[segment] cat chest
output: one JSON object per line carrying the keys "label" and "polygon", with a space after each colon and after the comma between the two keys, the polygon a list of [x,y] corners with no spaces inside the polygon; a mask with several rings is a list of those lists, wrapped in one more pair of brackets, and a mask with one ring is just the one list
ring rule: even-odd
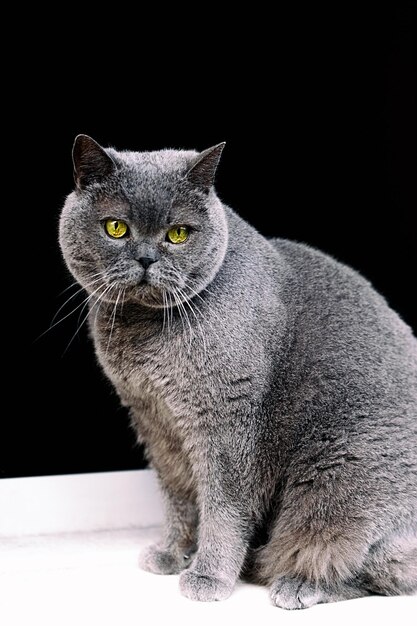
{"label": "cat chest", "polygon": [[244,363],[234,360],[232,350],[226,351],[213,342],[201,345],[196,341],[187,341],[179,334],[166,337],[159,331],[143,337],[138,330],[133,334],[114,324],[111,344],[107,350],[108,336],[96,342],[96,350],[104,370],[114,385],[123,403],[132,408],[143,424],[141,430],[150,435],[176,437],[184,441],[193,441],[202,436],[207,436],[208,430],[216,432],[224,425],[224,416],[251,412],[257,401],[255,390],[260,388],[255,375],[253,360],[246,359]]}
{"label": "cat chest", "polygon": [[190,498],[195,489],[194,468],[199,465],[198,456],[202,449],[200,440],[202,431],[199,422],[201,403],[198,398],[199,394],[193,390],[191,382],[194,377],[180,366],[174,367],[164,363],[159,359],[148,358],[145,362],[137,363],[130,371],[122,385],[126,395],[127,404],[131,407],[132,418],[140,441],[145,444],[149,459],[153,465],[164,478],[165,483],[170,484],[173,490]]}
{"label": "cat chest", "polygon": [[174,352],[161,345],[155,344],[151,349],[141,346],[133,350],[128,345],[102,356],[102,364],[123,402],[142,416],[143,422],[149,423],[155,429],[166,429],[178,431],[189,431],[189,419],[195,412],[199,412],[205,394],[203,388],[204,384],[190,358],[186,361],[177,358]]}
{"label": "cat chest", "polygon": [[148,458],[152,465],[176,493],[190,498],[195,491],[194,468],[198,462],[195,455],[198,428],[195,418],[198,394],[193,391],[191,381],[196,379],[185,366],[176,360],[169,350],[147,350],[142,346],[140,350],[122,349],[113,350],[112,354],[102,355],[102,365],[124,404],[130,408],[132,423],[136,430],[139,442],[145,445]]}

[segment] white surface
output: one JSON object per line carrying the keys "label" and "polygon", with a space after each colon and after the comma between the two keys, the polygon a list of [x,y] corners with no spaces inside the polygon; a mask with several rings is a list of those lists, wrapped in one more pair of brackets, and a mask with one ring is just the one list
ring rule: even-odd
{"label": "white surface", "polygon": [[417,597],[374,597],[327,605],[319,605],[304,611],[289,612],[271,606],[266,588],[239,583],[230,599],[220,603],[195,603],[181,596],[178,587],[178,576],[157,576],[141,571],[136,564],[140,548],[159,537],[159,529],[147,527],[159,525],[162,520],[162,503],[153,471],[143,470],[135,472],[122,472],[0,480],[0,626],[114,626],[179,624],[195,626],[233,624],[239,625],[302,624],[310,626],[371,624],[408,626],[417,624]]}
{"label": "white surface", "polygon": [[156,576],[142,571],[136,566],[139,549],[159,536],[159,529],[130,529],[37,537],[4,538],[0,540],[0,625],[6,626],[127,626],[177,624],[198,626],[213,625],[304,625],[308,626],[373,625],[415,626],[417,614],[417,597],[373,597],[333,604],[319,605],[303,611],[285,611],[271,606],[266,588],[239,583],[232,596],[228,600],[218,603],[194,603],[181,596],[178,587],[178,576]]}
{"label": "white surface", "polygon": [[0,480],[0,536],[13,536],[27,534],[71,532],[119,528],[156,526],[162,523],[162,503],[154,472],[150,470],[34,477],[7,479]]}

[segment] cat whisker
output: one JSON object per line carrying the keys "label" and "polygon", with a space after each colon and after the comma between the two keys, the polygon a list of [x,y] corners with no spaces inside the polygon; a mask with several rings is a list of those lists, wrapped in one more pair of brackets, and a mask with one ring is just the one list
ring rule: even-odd
{"label": "cat whisker", "polygon": [[[79,287],[78,291],[82,290],[84,287],[80,286],[80,284],[78,281],[74,281],[60,292],[57,294],[57,298],[61,296],[72,288],[75,287]],[[103,276],[107,273],[105,271],[101,271],[91,275],[90,278],[93,279],[100,276],[105,277]],[[91,286],[92,282],[86,285]]]}
{"label": "cat whisker", "polygon": [[[197,327],[202,339],[205,359],[207,356],[207,347],[206,338],[199,320],[197,312],[203,320],[204,317],[197,305],[191,301],[187,291],[191,291],[193,296],[198,294],[186,284],[182,287],[178,287],[178,282],[183,282],[183,279],[177,270],[171,266],[169,273],[166,277],[174,278],[177,282],[177,285],[171,287],[173,294],[180,297],[175,297],[176,308],[177,308],[181,318],[185,318],[187,322],[190,333],[190,347],[192,342],[193,332],[193,326]],[[195,324],[192,324],[187,310],[187,308],[195,319]],[[201,298],[203,302],[205,301]]]}
{"label": "cat whisker", "polygon": [[61,291],[58,295],[57,297],[59,297],[61,296],[69,290],[74,287],[78,287],[79,288],[78,291],[81,289],[79,284],[78,281],[75,281]]}
{"label": "cat whisker", "polygon": [[[59,295],[61,295],[66,291],[72,287],[78,285],[79,287],[76,292],[71,295],[58,309],[52,319],[48,330],[52,328],[56,319],[65,306],[75,297],[85,289],[85,287],[80,287],[78,283],[74,283],[65,290]],[[90,278],[96,278],[86,285],[88,288],[92,287],[100,281],[104,273],[99,271],[97,274],[93,274]]]}
{"label": "cat whisker", "polygon": [[102,303],[104,300],[104,296],[112,289],[113,285],[111,284],[112,285],[108,285],[105,291],[100,296],[92,305],[89,313],[92,313],[95,307],[97,307],[95,313],[93,326],[95,327],[96,326],[98,313]]}
{"label": "cat whisker", "polygon": [[[48,329],[49,331],[54,325],[54,323],[60,312],[66,307],[68,303],[80,293],[84,291],[84,287],[80,287],[77,291],[72,294],[58,309],[54,315],[50,323],[50,325]],[[74,311],[76,310],[75,308]]]}
{"label": "cat whisker", "polygon": [[[214,308],[208,304],[207,300],[203,298],[201,294],[194,289],[191,283],[193,280],[188,278],[185,282],[184,286],[181,290],[188,305],[192,304],[195,310],[199,312],[205,324],[209,325],[213,333],[217,336],[219,335],[218,331],[212,323],[210,322],[197,305],[195,301],[191,302],[191,299],[198,299],[210,312],[210,316],[215,318],[221,326],[223,323]],[[172,276],[177,276],[177,279],[183,280],[175,268],[171,267]],[[213,294],[207,287],[201,291],[206,292]]]}
{"label": "cat whisker", "polygon": [[186,309],[183,303],[180,295],[177,290],[173,290],[172,292],[180,317],[183,322],[184,319],[183,327],[185,336],[187,333],[187,327],[189,331],[189,342],[188,351],[190,351],[192,346],[193,334],[192,324],[191,323]]}
{"label": "cat whisker", "polygon": [[[85,301],[84,305],[79,314],[77,322],[77,326],[80,322],[80,320],[87,303],[88,303],[89,300],[88,300],[86,301]],[[102,279],[97,279],[100,280]],[[93,281],[96,282],[98,281]]]}
{"label": "cat whisker", "polygon": [[92,313],[93,309],[97,306],[95,313],[94,320],[94,324],[92,325],[96,326],[97,321],[97,317],[102,304],[104,302],[104,298],[106,295],[111,293],[113,289],[117,288],[117,284],[111,283],[113,284],[108,285],[106,289],[93,304],[90,311]]}
{"label": "cat whisker", "polygon": [[127,287],[126,285],[123,289],[122,295],[122,299],[120,307],[120,314],[123,315],[123,310],[125,302],[125,298],[127,289]]}
{"label": "cat whisker", "polygon": [[163,288],[162,292],[163,302],[163,318],[162,333],[164,334],[165,329],[166,325],[167,307],[167,298],[165,290]]}
{"label": "cat whisker", "polygon": [[91,312],[95,305],[95,302],[89,310],[88,310],[80,324],[80,319],[83,312],[88,305],[93,296],[99,291],[101,287],[105,287],[104,292],[99,295],[99,299],[103,297],[103,296],[108,290],[108,286],[102,285],[98,289],[87,297],[83,302],[83,306],[79,315],[76,330],[66,347],[62,355],[63,357],[68,350],[88,318]]}
{"label": "cat whisker", "polygon": [[172,297],[170,292],[168,290],[167,295],[169,295],[169,300],[168,319],[168,332],[170,333],[173,326],[173,314],[174,316]]}
{"label": "cat whisker", "polygon": [[[86,317],[91,314],[95,308],[93,327],[97,325],[97,316],[101,306],[104,301],[104,296],[110,293],[114,289],[118,286],[113,283],[109,285],[108,284],[105,290],[101,293],[97,299],[92,305]],[[109,339],[107,343],[106,354],[110,343],[111,333]],[[126,290],[125,288],[123,293],[122,308],[123,306],[124,298]],[[113,326],[111,331],[113,333]],[[120,295],[120,291],[118,297],[118,299]]]}
{"label": "cat whisker", "polygon": [[207,357],[207,351],[206,340],[204,332],[202,328],[199,320],[196,311],[201,315],[201,313],[196,305],[191,302],[190,301],[185,293],[181,289],[177,288],[178,291],[182,297],[185,304],[187,305],[194,317],[202,339],[205,357]]}
{"label": "cat whisker", "polygon": [[111,325],[110,332],[107,344],[106,351],[106,355],[107,355],[111,340],[114,328],[115,321],[117,308],[118,304],[122,291],[122,290],[119,286],[119,290],[113,307],[111,317],[110,315]]}
{"label": "cat whisker", "polygon": [[175,296],[175,291],[171,291],[170,294],[171,295],[172,295],[175,305],[176,309],[177,307],[179,318],[180,318],[184,333],[185,333],[185,327],[183,317],[181,313],[181,311],[178,306],[178,299],[176,295]]}
{"label": "cat whisker", "polygon": [[[75,307],[71,311],[51,325],[34,340],[37,341],[40,339],[54,328],[60,324],[74,313],[87,302],[88,302],[91,297],[100,289],[102,285],[100,285],[96,290],[89,295],[80,303]],[[54,319],[57,318],[55,314]],[[61,308],[58,310],[62,310],[62,306]],[[70,300],[69,298],[67,302]],[[82,291],[83,289],[79,290]]]}
{"label": "cat whisker", "polygon": [[[204,357],[207,358],[208,351],[207,346],[207,338],[200,321],[204,321],[204,325],[210,328],[213,335],[219,337],[219,330],[213,322],[213,318],[218,322],[221,327],[222,321],[214,309],[202,295],[193,288],[191,279],[187,279],[184,284],[184,279],[172,265],[164,278],[175,279],[176,284],[171,286],[171,290],[176,292],[179,295],[182,306],[182,308],[176,298],[176,306],[180,314],[186,306],[195,318],[195,322],[192,326],[197,328],[202,340],[204,353]],[[197,298],[204,306],[205,312],[202,311],[196,302]],[[208,291],[208,288],[201,291]],[[177,285],[181,283],[181,288]],[[188,316],[187,314],[187,320],[189,323]]]}
{"label": "cat whisker", "polygon": [[165,288],[162,288],[163,306],[163,317],[162,332],[166,331],[169,337],[171,331],[173,316],[173,306],[171,294],[169,290]]}
{"label": "cat whisker", "polygon": [[186,289],[188,289],[193,297],[198,298],[201,302],[203,304],[208,307],[210,311],[210,315],[212,315],[218,321],[221,326],[222,322],[222,321],[213,307],[209,306],[208,302],[201,295],[202,292],[206,292],[212,294],[214,293],[207,288],[204,288],[200,293],[195,290],[187,281],[186,284]]}

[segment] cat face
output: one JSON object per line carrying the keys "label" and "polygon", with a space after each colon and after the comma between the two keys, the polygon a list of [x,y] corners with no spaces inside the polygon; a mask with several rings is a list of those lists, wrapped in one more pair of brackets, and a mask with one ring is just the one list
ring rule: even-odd
{"label": "cat face", "polygon": [[60,220],[60,244],[67,265],[78,282],[89,292],[101,300],[112,302],[134,300],[151,307],[174,306],[200,292],[211,282],[221,265],[226,251],[228,234],[224,210],[212,187],[215,172],[224,144],[220,144],[201,153],[169,150],[145,153],[123,152],[102,148],[89,137],[82,135],[76,138],[73,154],[75,179],[77,188],[67,199]]}

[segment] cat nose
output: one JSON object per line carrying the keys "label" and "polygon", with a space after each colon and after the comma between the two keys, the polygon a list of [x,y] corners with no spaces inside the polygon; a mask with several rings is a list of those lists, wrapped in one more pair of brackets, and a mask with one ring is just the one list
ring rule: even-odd
{"label": "cat nose", "polygon": [[143,256],[137,259],[137,260],[142,266],[145,270],[153,263],[157,261],[157,258],[153,257],[145,256]]}

